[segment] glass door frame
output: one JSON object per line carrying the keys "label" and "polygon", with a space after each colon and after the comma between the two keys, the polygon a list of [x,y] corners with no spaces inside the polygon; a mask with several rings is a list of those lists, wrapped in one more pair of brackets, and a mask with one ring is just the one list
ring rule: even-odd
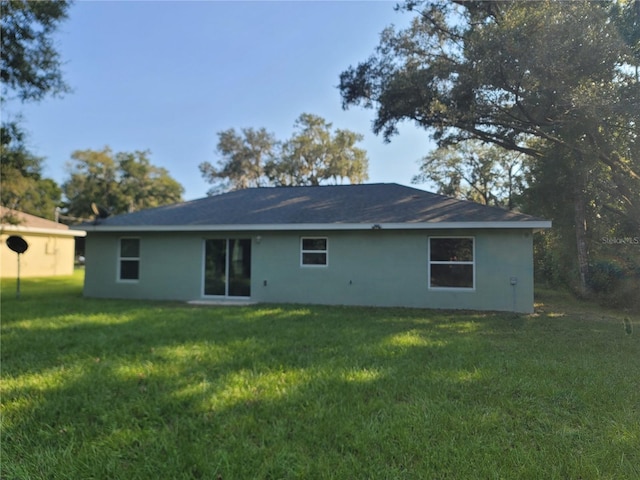
{"label": "glass door frame", "polygon": [[[247,299],[251,298],[251,266],[252,260],[251,256],[252,246],[252,241],[251,237],[226,237],[222,238],[203,238],[202,261],[202,298],[214,298],[227,299],[232,298]],[[212,241],[224,242],[224,294],[207,294],[207,268],[208,264],[207,259],[207,242]],[[233,253],[232,247],[243,248],[241,243],[234,244],[234,242],[245,242],[244,247],[249,249],[243,251],[242,267],[249,272],[246,276],[248,295],[231,295],[232,281],[235,277],[231,271],[233,259],[231,253]],[[245,255],[248,251],[248,255]],[[241,275],[240,279],[243,279]]]}

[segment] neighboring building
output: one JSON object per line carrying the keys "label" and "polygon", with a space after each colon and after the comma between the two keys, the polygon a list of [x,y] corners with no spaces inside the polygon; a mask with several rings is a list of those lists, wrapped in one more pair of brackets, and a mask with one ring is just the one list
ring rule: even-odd
{"label": "neighboring building", "polygon": [[3,221],[0,225],[1,254],[0,259],[0,277],[17,277],[17,254],[7,246],[6,241],[10,236],[20,236],[28,243],[28,250],[20,257],[20,277],[38,277],[64,275],[71,275],[74,269],[75,253],[75,237],[85,237],[86,231],[70,230],[68,226],[32,215],[0,207],[0,219],[10,216],[19,223],[14,225]]}
{"label": "neighboring building", "polygon": [[518,213],[443,196],[395,184],[365,184],[336,186],[259,188],[240,190],[198,200],[111,217],[78,227],[87,230],[85,296],[173,300],[246,300],[262,302],[388,306],[533,312],[533,232],[550,227],[551,222]]}

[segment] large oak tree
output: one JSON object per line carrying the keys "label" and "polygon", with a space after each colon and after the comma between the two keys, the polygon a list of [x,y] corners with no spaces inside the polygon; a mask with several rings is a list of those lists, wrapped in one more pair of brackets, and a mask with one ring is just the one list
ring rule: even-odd
{"label": "large oak tree", "polygon": [[587,292],[589,268],[588,218],[589,188],[595,175],[615,193],[598,199],[627,224],[640,228],[640,158],[638,154],[638,138],[640,126],[640,85],[638,79],[638,20],[640,13],[637,1],[624,4],[585,1],[565,2],[554,1],[524,2],[510,1],[407,1],[399,10],[416,14],[409,28],[402,30],[386,29],[374,54],[363,62],[344,71],[339,79],[344,108],[357,104],[377,110],[373,130],[389,140],[396,134],[398,122],[409,120],[426,129],[441,146],[453,145],[473,138],[540,159],[551,157],[573,173],[565,182],[562,193],[568,192],[573,211],[573,223],[581,290]]}

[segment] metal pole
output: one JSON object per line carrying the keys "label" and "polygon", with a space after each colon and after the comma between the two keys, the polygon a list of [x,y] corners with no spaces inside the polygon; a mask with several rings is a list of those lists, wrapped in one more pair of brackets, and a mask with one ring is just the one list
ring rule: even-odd
{"label": "metal pole", "polygon": [[17,289],[16,298],[19,299],[20,297],[20,254],[18,254],[17,267]]}

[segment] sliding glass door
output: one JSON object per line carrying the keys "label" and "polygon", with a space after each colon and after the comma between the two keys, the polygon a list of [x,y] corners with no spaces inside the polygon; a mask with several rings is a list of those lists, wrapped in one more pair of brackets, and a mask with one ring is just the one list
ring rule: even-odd
{"label": "sliding glass door", "polygon": [[210,239],[205,241],[204,264],[204,296],[250,297],[251,259],[251,239]]}

